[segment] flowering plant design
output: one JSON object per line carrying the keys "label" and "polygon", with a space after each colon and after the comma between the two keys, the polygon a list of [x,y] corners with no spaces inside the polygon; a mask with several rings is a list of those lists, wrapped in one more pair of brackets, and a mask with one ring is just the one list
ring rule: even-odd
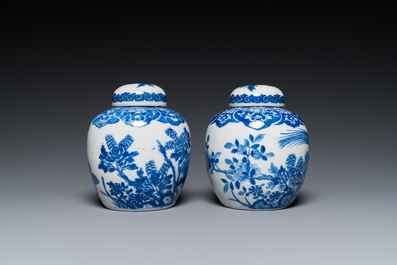
{"label": "flowering plant design", "polygon": [[[117,172],[117,175],[125,182],[116,182],[110,181],[106,183],[102,176],[103,194],[112,199],[114,205],[119,208],[130,209],[139,209],[157,207],[164,207],[172,205],[175,201],[181,190],[185,180],[187,173],[190,155],[190,135],[185,127],[183,132],[179,135],[171,128],[167,128],[164,133],[172,139],[163,144],[157,140],[158,150],[164,157],[164,162],[158,167],[153,159],[146,162],[144,168],[138,167],[135,163],[134,157],[140,154],[136,151],[128,151],[135,140],[129,135],[117,143],[112,135],[106,135],[105,140],[107,148],[102,144],[101,150],[99,168],[105,173],[110,173]],[[136,178],[132,180],[123,172],[126,170],[136,170]],[[172,160],[176,162],[176,168]]]}
{"label": "flowering plant design", "polygon": [[207,137],[205,146],[206,152],[207,169],[212,175],[215,171],[222,174],[226,177],[219,179],[224,183],[223,192],[232,195],[229,199],[238,203],[245,207],[252,209],[270,209],[286,207],[294,200],[301,187],[307,166],[308,158],[308,153],[306,153],[305,158],[301,157],[297,158],[295,154],[289,154],[286,160],[285,165],[277,166],[271,161],[270,164],[269,172],[262,172],[256,161],[267,161],[274,157],[274,153],[266,151],[266,147],[260,143],[266,134],[259,134],[255,137],[250,134],[248,138],[240,141],[236,139],[233,143],[229,142],[225,143],[224,148],[230,151],[231,157],[225,158],[224,160],[228,168],[219,168],[219,163],[222,152],[209,152],[209,146],[210,136]]}

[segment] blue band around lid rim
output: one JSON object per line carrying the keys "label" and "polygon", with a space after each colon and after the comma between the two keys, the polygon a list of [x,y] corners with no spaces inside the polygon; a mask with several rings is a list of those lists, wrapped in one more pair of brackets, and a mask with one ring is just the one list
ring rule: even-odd
{"label": "blue band around lid rim", "polygon": [[122,102],[131,102],[135,101],[139,102],[143,101],[158,102],[167,102],[166,95],[162,93],[151,93],[147,92],[139,93],[131,93],[125,92],[121,94],[114,94],[113,97],[112,101],[113,103]]}
{"label": "blue band around lid rim", "polygon": [[261,95],[257,96],[253,95],[242,94],[238,95],[231,95],[230,97],[229,104],[246,103],[266,103],[285,104],[285,101],[284,96],[278,94],[274,95]]}
{"label": "blue band around lid rim", "polygon": [[124,85],[115,90],[113,94],[112,101],[112,106],[115,107],[145,106],[162,107],[167,107],[167,98],[165,93],[163,89],[155,85],[151,84],[137,83],[130,84]]}

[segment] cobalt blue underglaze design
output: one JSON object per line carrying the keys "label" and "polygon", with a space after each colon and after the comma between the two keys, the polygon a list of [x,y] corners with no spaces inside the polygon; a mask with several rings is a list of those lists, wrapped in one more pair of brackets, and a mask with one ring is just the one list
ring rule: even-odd
{"label": "cobalt blue underglaze design", "polygon": [[246,88],[250,91],[252,92],[253,91],[257,88],[257,85],[246,85],[248,86],[244,86],[240,88]]}
{"label": "cobalt blue underglaze design", "polygon": [[284,95],[277,87],[262,85],[255,85],[235,88],[230,96],[229,104],[230,108],[215,115],[211,120],[206,133],[205,150],[207,171],[215,193],[222,204],[228,207],[237,209],[254,210],[281,209],[288,207],[295,199],[303,183],[307,167],[309,155],[309,143],[306,127],[302,119],[296,114],[283,108],[285,104]]}
{"label": "cobalt blue underglaze design", "polygon": [[[234,143],[226,142],[224,146],[225,151],[229,150],[229,152],[209,152],[209,145],[210,137],[208,134],[205,145],[207,168],[210,174],[217,172],[222,174],[226,177],[219,179],[224,183],[223,190],[223,194],[230,194],[229,200],[233,201],[248,209],[277,209],[289,206],[296,197],[303,183],[304,177],[306,172],[309,154],[306,152],[305,157],[300,156],[299,158],[293,153],[289,154],[284,165],[275,165],[272,161],[267,172],[262,172],[261,168],[256,161],[267,161],[275,157],[272,152],[267,152],[265,146],[261,143],[266,134],[261,134],[255,135],[249,134],[248,139],[236,139]],[[220,168],[219,165],[221,154],[225,154],[223,158],[228,168]]]}
{"label": "cobalt blue underglaze design", "polygon": [[[117,173],[117,176],[123,181],[119,182],[110,181],[106,183],[103,177],[101,182],[104,190],[100,193],[110,198],[115,206],[121,209],[131,209],[135,210],[153,208],[165,208],[174,204],[183,186],[187,174],[190,156],[190,134],[186,129],[179,135],[170,127],[165,130],[165,134],[171,139],[164,144],[157,140],[158,150],[163,156],[163,163],[159,165],[152,159],[146,162],[144,168],[136,166],[134,157],[139,156],[139,152],[133,150],[129,151],[135,141],[132,136],[126,135],[118,144],[111,134],[105,136],[105,141],[107,148],[103,145],[101,146],[100,163],[97,167],[105,173]],[[130,171],[136,171],[137,178],[132,180],[123,172],[127,170]],[[177,166],[175,167],[172,159],[176,162]]]}
{"label": "cobalt blue underglaze design", "polygon": [[294,130],[289,130],[285,133],[281,133],[282,136],[281,136],[279,141],[278,141],[280,149],[284,148],[285,147],[290,147],[297,146],[302,144],[306,144],[309,145],[308,135],[307,131],[306,131],[302,129],[298,129]]}
{"label": "cobalt blue underglaze design", "polygon": [[166,94],[162,88],[153,84],[133,83],[121,86],[113,92],[112,108],[101,113],[94,118],[89,127],[87,138],[87,156],[93,182],[99,197],[105,207],[112,210],[129,211],[152,211],[168,208],[174,205],[182,189],[187,175],[190,157],[190,132],[186,120],[178,113],[166,108],[167,104]]}
{"label": "cobalt blue underglaze design", "polygon": [[103,112],[96,117],[92,122],[97,128],[101,128],[109,124],[115,124],[121,120],[127,125],[134,127],[143,127],[149,125],[154,119],[162,123],[168,123],[174,126],[185,123],[184,119],[181,115],[174,111],[170,110],[166,108],[148,107],[135,107],[131,108],[120,107],[116,108],[113,108]]}
{"label": "cobalt blue underglaze design", "polygon": [[137,88],[147,86],[154,87],[154,85],[152,84],[141,83],[137,85]]}
{"label": "cobalt blue underglaze design", "polygon": [[229,104],[244,103],[277,103],[284,104],[285,100],[283,96],[279,95],[255,95],[249,94],[251,95],[243,94],[238,94],[234,95],[230,96]]}
{"label": "cobalt blue underglaze design", "polygon": [[219,113],[212,118],[209,125],[215,124],[219,128],[223,127],[229,123],[237,123],[241,122],[246,126],[253,129],[258,130],[262,129],[267,128],[273,124],[276,125],[280,125],[285,124],[290,127],[295,128],[299,126],[304,124],[301,118],[297,115],[287,110],[281,108],[271,107],[238,107],[236,108],[231,108]]}
{"label": "cobalt blue underglaze design", "polygon": [[156,102],[167,102],[166,95],[162,93],[150,93],[148,92],[132,93],[125,92],[121,94],[114,94],[113,97],[112,101],[113,103],[122,102],[130,102],[134,101],[139,102],[143,101]]}

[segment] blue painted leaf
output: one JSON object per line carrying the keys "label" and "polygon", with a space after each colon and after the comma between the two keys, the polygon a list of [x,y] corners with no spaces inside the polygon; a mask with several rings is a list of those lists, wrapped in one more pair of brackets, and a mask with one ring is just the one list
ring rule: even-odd
{"label": "blue painted leaf", "polygon": [[249,138],[252,143],[254,140],[254,138],[252,134],[249,134]]}
{"label": "blue painted leaf", "polygon": [[233,161],[236,163],[238,163],[238,158],[237,160],[234,156],[233,159]]}
{"label": "blue painted leaf", "polygon": [[238,181],[236,181],[235,184],[236,189],[240,189],[240,182]]}
{"label": "blue painted leaf", "polygon": [[94,184],[96,185],[100,183],[100,182],[96,176],[92,173],[91,172],[92,179]]}
{"label": "blue painted leaf", "polygon": [[227,183],[228,183],[228,181],[224,179],[221,179],[222,182]]}
{"label": "blue painted leaf", "polygon": [[270,158],[274,157],[274,153],[270,152],[268,153],[265,154],[265,155]]}
{"label": "blue painted leaf", "polygon": [[226,183],[223,190],[225,194],[228,190],[229,188],[229,187],[228,183],[227,185]]}
{"label": "blue painted leaf", "polygon": [[253,177],[254,176],[256,172],[255,169],[252,169],[250,172],[250,177]]}
{"label": "blue painted leaf", "polygon": [[245,187],[246,186],[242,186],[243,191],[246,192],[247,191]]}
{"label": "blue painted leaf", "polygon": [[278,168],[272,163],[271,163],[269,171],[269,173],[276,174],[277,174]]}
{"label": "blue painted leaf", "polygon": [[238,149],[233,149],[232,148],[231,153],[237,153]]}
{"label": "blue painted leaf", "polygon": [[235,143],[235,145],[238,147],[239,146],[239,142],[236,138]]}
{"label": "blue painted leaf", "polygon": [[228,174],[226,174],[226,176],[229,180],[234,181],[234,179],[232,175]]}
{"label": "blue painted leaf", "polygon": [[224,148],[229,149],[235,146],[231,143],[229,142],[225,144],[224,147]]}
{"label": "blue painted leaf", "polygon": [[290,154],[287,158],[286,162],[286,166],[288,170],[290,170],[295,167],[296,159],[296,155],[294,154]]}
{"label": "blue painted leaf", "polygon": [[261,145],[257,144],[255,144],[250,147],[253,149],[255,149],[259,147]]}
{"label": "blue painted leaf", "polygon": [[267,158],[264,154],[262,157],[261,155],[262,160],[267,161]]}
{"label": "blue painted leaf", "polygon": [[250,181],[251,184],[253,185],[257,184],[256,183],[255,179],[251,178]]}
{"label": "blue painted leaf", "polygon": [[130,152],[128,156],[130,157],[134,157],[140,154],[138,153],[140,152],[134,151],[132,152]]}
{"label": "blue painted leaf", "polygon": [[239,190],[238,195],[242,196],[246,193],[244,191],[240,191]]}
{"label": "blue painted leaf", "polygon": [[101,147],[101,154],[106,157],[108,153],[105,148],[103,144]]}
{"label": "blue painted leaf", "polygon": [[260,134],[256,136],[253,142],[256,142],[254,143],[259,142],[264,138],[265,134]]}
{"label": "blue painted leaf", "polygon": [[233,190],[234,190],[234,187],[233,182],[230,182],[230,189]]}
{"label": "blue painted leaf", "polygon": [[250,147],[250,144],[248,139],[244,139],[244,144],[246,147]]}
{"label": "blue painted leaf", "polygon": [[234,163],[229,159],[225,159],[226,164],[231,165]]}
{"label": "blue painted leaf", "polygon": [[137,164],[131,164],[125,167],[125,169],[129,170],[134,170],[139,168],[135,165]]}
{"label": "blue painted leaf", "polygon": [[230,167],[229,168],[234,170],[235,168],[235,166],[234,165],[230,165]]}
{"label": "blue painted leaf", "polygon": [[260,153],[264,153],[266,149],[264,145],[262,145],[260,151],[262,152]]}
{"label": "blue painted leaf", "polygon": [[124,151],[128,149],[134,141],[133,137],[129,136],[131,135],[126,135],[126,136],[123,140],[122,139],[119,143],[120,148],[123,148]]}
{"label": "blue painted leaf", "polygon": [[105,165],[103,161],[102,160],[98,167],[98,169],[101,169],[105,172],[103,173],[107,173],[108,169],[106,165]]}
{"label": "blue painted leaf", "polygon": [[247,163],[248,161],[249,160],[245,157],[243,157],[242,161],[243,163]]}

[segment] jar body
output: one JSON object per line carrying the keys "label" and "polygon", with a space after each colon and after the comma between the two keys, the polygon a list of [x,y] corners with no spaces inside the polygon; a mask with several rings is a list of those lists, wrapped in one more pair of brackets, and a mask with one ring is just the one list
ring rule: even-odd
{"label": "jar body", "polygon": [[205,146],[207,170],[214,191],[221,202],[226,206],[232,208],[250,210],[264,210],[279,209],[287,207],[294,201],[303,183],[307,167],[309,155],[309,147],[307,130],[303,121],[298,115],[279,107],[235,107],[222,112],[214,116],[207,129]]}
{"label": "jar body", "polygon": [[166,108],[154,107],[118,107],[102,112],[93,120],[88,131],[87,144],[87,154],[89,166],[95,187],[104,206],[110,209],[126,211],[141,211],[165,209],[174,205],[183,187],[188,170],[190,158],[190,132],[187,124],[183,117],[177,113]]}

